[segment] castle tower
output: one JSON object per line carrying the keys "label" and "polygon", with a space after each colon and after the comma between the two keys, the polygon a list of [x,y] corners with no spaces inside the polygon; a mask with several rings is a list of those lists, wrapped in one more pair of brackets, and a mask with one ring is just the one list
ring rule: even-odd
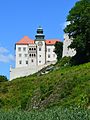
{"label": "castle tower", "polygon": [[43,30],[41,26],[39,26],[37,30],[37,33],[35,37],[36,38],[35,41],[37,48],[37,65],[44,65],[46,62],[46,53],[45,55],[46,50],[45,43],[45,38],[44,40],[45,36],[43,33]]}
{"label": "castle tower", "polygon": [[67,47],[71,44],[72,40],[72,39],[69,38],[68,34],[64,34],[64,38],[63,47],[63,53],[62,57],[66,57],[65,56],[69,57],[70,56],[71,57],[75,55],[76,53],[77,52],[73,49]]}

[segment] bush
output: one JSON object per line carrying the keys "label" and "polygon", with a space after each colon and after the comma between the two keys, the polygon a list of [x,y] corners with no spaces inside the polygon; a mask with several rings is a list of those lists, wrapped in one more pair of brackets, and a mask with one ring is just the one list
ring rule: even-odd
{"label": "bush", "polygon": [[8,81],[7,77],[5,76],[0,75],[0,82],[4,82]]}
{"label": "bush", "polygon": [[71,57],[65,57],[67,56],[64,57],[59,61],[57,63],[58,66],[69,66],[70,64]]}

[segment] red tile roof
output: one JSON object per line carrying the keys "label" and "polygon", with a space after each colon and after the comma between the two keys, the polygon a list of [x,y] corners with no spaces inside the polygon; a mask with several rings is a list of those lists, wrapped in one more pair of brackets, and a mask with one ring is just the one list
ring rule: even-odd
{"label": "red tile roof", "polygon": [[25,45],[30,44],[34,44],[34,40],[31,40],[28,36],[24,36],[24,38],[23,38],[15,44],[18,45]]}
{"label": "red tile roof", "polygon": [[[23,45],[34,44],[34,40],[31,40],[28,36],[24,36],[20,41],[16,42],[16,45]],[[56,39],[51,39],[49,40],[45,40],[45,43],[48,45],[53,45],[57,42],[60,42],[60,40]]]}
{"label": "red tile roof", "polygon": [[60,42],[60,40],[56,39],[50,39],[52,40],[47,40],[45,41],[47,45],[53,45],[57,42]]}

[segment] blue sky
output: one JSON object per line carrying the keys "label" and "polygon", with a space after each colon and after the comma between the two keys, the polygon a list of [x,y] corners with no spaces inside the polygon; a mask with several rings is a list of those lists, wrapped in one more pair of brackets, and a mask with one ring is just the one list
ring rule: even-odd
{"label": "blue sky", "polygon": [[63,30],[66,20],[66,16],[67,16],[69,11],[74,5],[77,0],[0,0],[0,75],[4,75],[8,77],[9,79],[9,73],[10,65],[13,65],[14,67],[15,60],[14,62],[14,57],[15,53],[14,48],[16,41],[20,40],[24,35],[27,35],[32,39],[36,38],[33,36],[35,36],[37,27],[40,25],[42,26],[44,30],[44,34],[46,35],[46,39],[56,38],[62,40],[63,42]]}

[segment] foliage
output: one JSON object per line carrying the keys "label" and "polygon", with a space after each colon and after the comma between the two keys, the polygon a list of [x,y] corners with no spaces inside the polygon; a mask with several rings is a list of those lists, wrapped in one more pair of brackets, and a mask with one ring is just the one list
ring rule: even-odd
{"label": "foliage", "polygon": [[55,44],[55,48],[54,52],[56,53],[57,57],[58,60],[62,58],[63,45],[63,43],[61,42],[56,42]]}
{"label": "foliage", "polygon": [[0,82],[4,82],[8,81],[7,77],[5,76],[0,75]]}
{"label": "foliage", "polygon": [[71,59],[71,57],[65,57],[67,56],[64,57],[60,60],[58,61],[56,66],[62,67],[63,66],[70,66],[71,61],[70,63]]}
{"label": "foliage", "polygon": [[90,0],[81,0],[77,2],[73,8],[69,11],[69,15],[67,17],[67,21],[71,22],[70,23],[69,26],[68,24],[64,31],[66,32],[64,33],[68,33],[70,38],[73,38],[72,41],[71,45],[68,47],[73,48],[76,50],[76,54],[73,58],[72,60],[73,62],[71,63],[76,64],[78,64],[88,62],[90,61]]}

